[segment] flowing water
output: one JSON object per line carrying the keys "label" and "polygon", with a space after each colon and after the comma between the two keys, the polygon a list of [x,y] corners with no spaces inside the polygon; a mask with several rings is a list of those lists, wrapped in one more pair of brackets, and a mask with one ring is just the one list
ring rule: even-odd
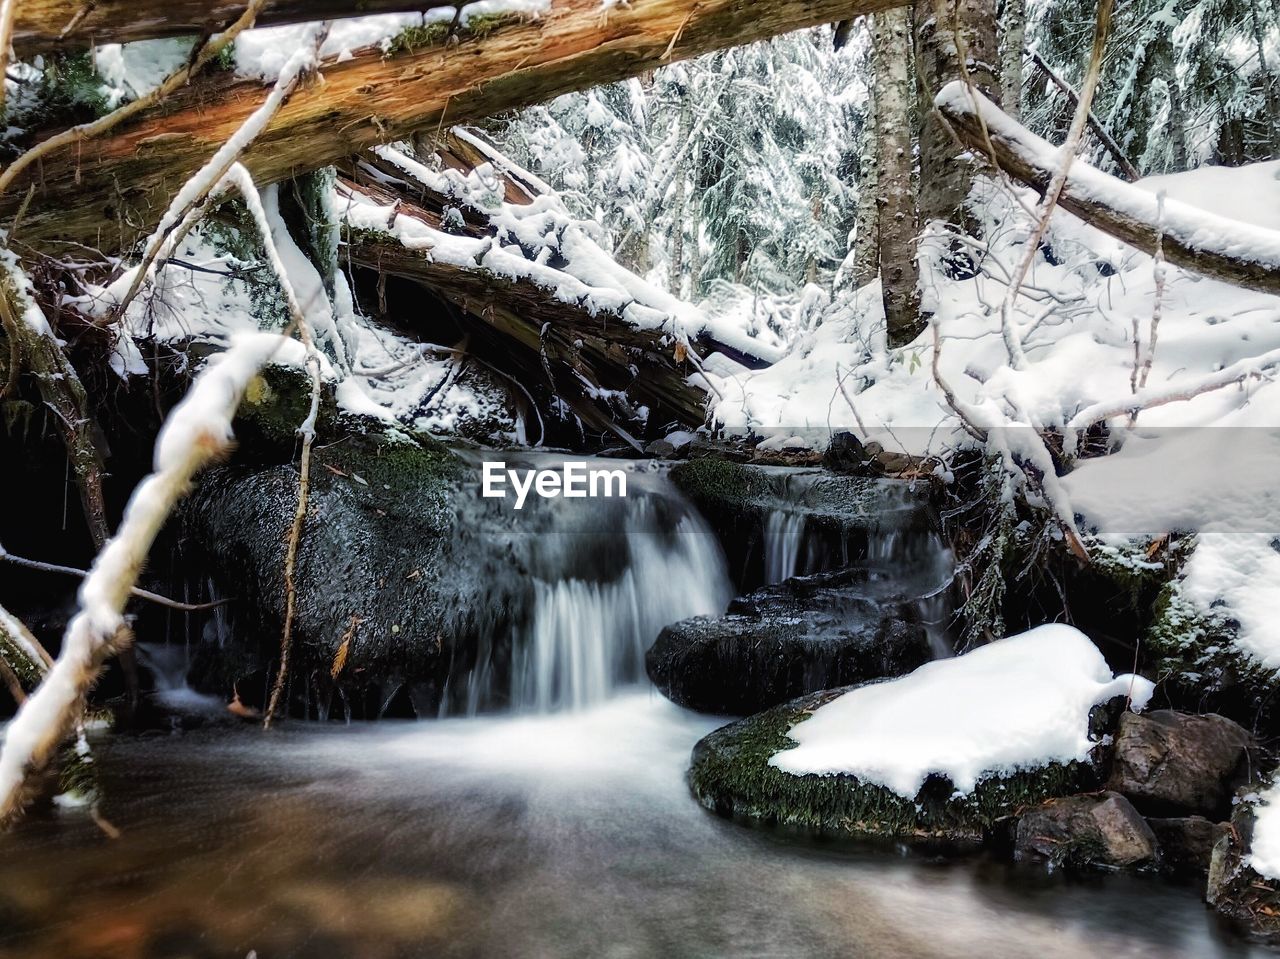
{"label": "flowing water", "polygon": [[[270,732],[236,724],[185,688],[185,647],[143,645],[141,652],[165,704],[204,716],[193,731],[106,737],[94,751],[105,797],[101,812],[122,834],[110,840],[82,810],[31,818],[0,839],[0,959],[427,959],[650,959],[877,957],[1235,957],[1255,953],[1220,927],[1193,890],[1146,877],[1092,875],[1075,879],[978,859],[940,863],[912,854],[807,842],[744,828],[709,815],[690,798],[685,780],[690,749],[720,721],[680,710],[641,685],[643,653],[665,622],[724,609],[731,589],[717,542],[700,518],[658,478],[639,482],[643,495],[591,517],[569,536],[564,516],[534,515],[545,535],[529,538],[520,566],[532,580],[530,615],[510,646],[510,712],[420,723],[296,724]],[[888,531],[871,536],[867,562],[906,571],[926,585],[949,578],[951,561],[936,539]],[[779,520],[777,573],[795,572],[805,536],[802,521]],[[503,681],[492,657],[464,677],[473,709]],[[944,643],[947,611],[944,589],[920,601]]]}
{"label": "flowing water", "polygon": [[0,955],[7,959],[243,959],[253,951],[259,959],[563,959],[653,959],[996,956],[1007,959],[1239,957],[1261,954],[1223,931],[1192,889],[1142,877],[1095,875],[1075,879],[979,860],[944,863],[909,855],[792,841],[714,818],[691,801],[684,780],[690,746],[717,722],[685,712],[642,689],[579,713],[343,726],[297,726],[265,735],[255,728],[209,728],[174,736],[119,738],[97,752],[109,798],[102,811],[123,833],[108,841],[84,815],[66,812],[56,821],[31,820],[0,841]]}

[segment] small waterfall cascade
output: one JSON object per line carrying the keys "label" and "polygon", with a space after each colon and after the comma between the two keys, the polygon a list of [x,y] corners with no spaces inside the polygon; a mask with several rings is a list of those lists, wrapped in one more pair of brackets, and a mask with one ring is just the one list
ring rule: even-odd
{"label": "small waterfall cascade", "polygon": [[802,573],[801,560],[807,523],[803,513],[785,510],[774,510],[767,516],[763,535],[764,553],[765,585],[774,585]]}
{"label": "small waterfall cascade", "polygon": [[665,625],[694,616],[722,614],[731,596],[725,561],[714,535],[693,511],[679,517],[670,531],[655,528],[651,505],[641,498],[628,513],[621,535],[626,558],[621,574],[605,582],[575,578],[536,582],[533,614],[516,661],[513,679],[513,703],[517,709],[544,712],[588,707],[608,699],[616,688],[637,682],[644,677],[644,654]]}
{"label": "small waterfall cascade", "polygon": [[[475,625],[476,636],[466,644],[476,653],[452,666],[440,700],[439,715],[472,715],[507,709],[520,713],[544,713],[583,709],[605,702],[623,688],[646,682],[645,654],[665,626],[694,616],[723,614],[734,594],[725,557],[716,534],[662,471],[644,463],[601,460],[592,463],[627,472],[626,497],[530,499],[518,513],[507,504],[480,503],[465,524],[491,543],[500,539],[502,559],[484,570],[485,584],[502,617]],[[555,466],[561,461],[544,454],[525,454],[519,466]]]}
{"label": "small waterfall cascade", "polygon": [[140,664],[150,672],[153,678],[155,699],[167,707],[188,711],[209,709],[220,710],[223,704],[220,700],[197,692],[188,686],[187,677],[191,663],[189,646],[184,645],[157,643],[138,643],[136,647]]}
{"label": "small waterfall cascade", "polygon": [[955,571],[955,557],[935,530],[873,530],[868,539],[868,563],[889,570],[907,586],[908,595],[916,596],[914,603],[935,658],[949,658],[955,654],[950,628],[955,611],[951,586]]}

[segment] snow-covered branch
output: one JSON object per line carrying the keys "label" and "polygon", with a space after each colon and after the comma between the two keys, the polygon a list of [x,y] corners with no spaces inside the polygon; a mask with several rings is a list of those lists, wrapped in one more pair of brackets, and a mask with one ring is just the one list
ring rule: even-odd
{"label": "snow-covered branch", "polygon": [[[1093,226],[1151,255],[1160,244],[1167,262],[1245,288],[1268,293],[1280,293],[1280,232],[1224,217],[1171,199],[1165,201],[1162,215],[1157,195],[1104,173],[1080,161],[1075,163],[1062,189],[1058,204]],[[940,90],[935,104],[970,148],[985,155],[989,136],[994,162],[1013,177],[1040,191],[1046,190],[1060,166],[1061,150],[1029,131],[979,94],[975,98],[963,84],[955,82]]]}
{"label": "snow-covered branch", "polygon": [[79,611],[68,625],[60,654],[43,682],[24,704],[9,727],[0,756],[0,823],[19,811],[25,799],[24,786],[29,776],[45,767],[78,720],[84,698],[107,658],[130,641],[122,612],[153,542],[177,502],[185,495],[196,472],[226,452],[232,439],[231,420],[249,382],[286,339],[278,334],[261,334],[240,337],[225,354],[212,358],[184,400],[169,415],[156,444],[153,473],[141,482],[131,497],[118,531],[98,556],[79,592]]}

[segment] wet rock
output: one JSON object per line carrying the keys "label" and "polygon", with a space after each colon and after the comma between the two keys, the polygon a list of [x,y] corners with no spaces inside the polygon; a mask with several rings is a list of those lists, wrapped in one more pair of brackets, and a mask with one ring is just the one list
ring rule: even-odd
{"label": "wet rock", "polygon": [[977,847],[1018,808],[1093,787],[1096,781],[1090,764],[1051,764],[1041,769],[985,779],[970,793],[960,796],[947,778],[933,775],[910,801],[879,785],[865,783],[850,775],[790,775],[768,764],[774,754],[795,744],[788,734],[792,726],[846,690],[832,690],[806,696],[726,726],[705,737],[694,747],[689,782],[696,799],[706,808],[722,816],[768,826],[785,827],[819,835],[894,838],[958,849]]}
{"label": "wet rock", "polygon": [[1199,816],[1172,818],[1151,818],[1146,821],[1157,839],[1160,855],[1160,865],[1162,870],[1178,875],[1206,875],[1209,869],[1214,847],[1229,831],[1229,826],[1226,822],[1216,823]]}
{"label": "wet rock", "polygon": [[1072,796],[1051,800],[1022,813],[1017,821],[1014,850],[1015,858],[1021,860],[1042,860],[1058,865],[1077,866],[1091,864],[1127,867],[1149,864],[1156,858],[1157,844],[1155,834],[1126,798],[1110,791],[1096,794]]}
{"label": "wet rock", "polygon": [[1242,767],[1251,738],[1245,728],[1217,714],[1199,716],[1159,709],[1146,714],[1126,713],[1121,717],[1107,787],[1125,795],[1139,807],[1151,813],[1196,813],[1209,816],[1226,815],[1235,777]]}
{"label": "wet rock", "polygon": [[878,476],[883,474],[874,452],[851,432],[838,432],[833,435],[823,457],[823,466],[832,472],[845,475],[865,475]]}
{"label": "wet rock", "polygon": [[784,514],[803,525],[802,545],[806,561],[801,573],[833,569],[867,556],[871,541],[897,535],[927,535],[932,528],[929,510],[929,484],[834,474],[821,469],[779,467],[733,462],[724,458],[704,457],[682,462],[671,469],[670,479],[698,508],[723,543],[735,582],[748,589],[769,581],[765,574],[768,519]]}
{"label": "wet rock", "polygon": [[810,692],[906,674],[932,658],[926,633],[911,605],[887,599],[880,574],[860,568],[835,573],[796,578],[735,600],[724,617],[697,617],[666,627],[645,656],[649,676],[663,694],[684,707],[715,714],[747,716]]}

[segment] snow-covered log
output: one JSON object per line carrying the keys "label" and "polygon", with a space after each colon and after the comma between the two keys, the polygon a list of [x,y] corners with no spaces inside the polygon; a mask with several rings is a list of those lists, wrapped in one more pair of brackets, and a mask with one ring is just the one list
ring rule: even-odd
{"label": "snow-covered log", "polygon": [[[1118,179],[1078,161],[1073,165],[1057,204],[1103,232],[1152,255],[1160,244],[1165,259],[1183,268],[1248,289],[1280,295],[1280,232],[1234,220],[1169,198],[1162,202],[1156,193]],[[989,142],[993,161],[1015,179],[1043,192],[1061,163],[1061,151],[1007,116],[989,101],[957,81],[940,90],[935,104],[965,144],[977,153],[987,155]]]}
{"label": "snow-covered log", "polygon": [[[684,315],[692,310],[683,303],[680,314],[663,312],[669,298],[622,270],[584,235],[573,236],[565,247],[576,245],[578,272],[587,275],[581,264],[600,271],[586,280],[575,274],[573,262],[541,263],[534,249],[525,250],[509,233],[499,242],[499,230],[513,227],[510,200],[490,219],[485,213],[412,179],[394,190],[376,177],[389,177],[385,161],[362,163],[359,180],[346,176],[340,181],[338,209],[345,211],[347,244],[342,259],[365,271],[409,280],[452,305],[477,339],[495,342],[503,371],[537,391],[549,386],[592,429],[643,428],[643,408],[654,422],[678,421],[691,427],[704,423],[707,395],[696,382],[696,354],[704,349],[728,349]],[[528,222],[542,228],[564,215],[526,202]],[[418,327],[415,317],[401,317],[400,323],[429,340],[433,330]]]}
{"label": "snow-covered log", "polygon": [[[322,79],[297,91],[241,160],[261,186],[333,163],[371,145],[402,139],[419,130],[496,114],[583,88],[635,76],[667,63],[896,5],[899,0],[708,0],[692,5],[682,0],[659,0],[602,7],[600,0],[555,0],[537,17],[515,14],[475,21],[460,36],[447,36],[447,27],[410,30],[390,42],[322,63]],[[107,134],[42,159],[38,169],[25,171],[0,200],[0,219],[12,219],[30,186],[36,189],[22,224],[25,243],[38,247],[46,240],[75,240],[106,249],[129,244],[161,216],[171,192],[209,159],[265,100],[271,88],[258,79],[229,79],[226,74],[207,74]]]}
{"label": "snow-covered log", "polygon": [[[165,37],[206,34],[223,30],[242,15],[250,4],[243,0],[82,0],[22,0],[14,14],[13,45],[18,57],[25,59],[37,53],[82,49],[94,44],[130,42]],[[266,0],[256,18],[257,25],[262,26],[399,12],[412,12],[455,6],[453,0]]]}

